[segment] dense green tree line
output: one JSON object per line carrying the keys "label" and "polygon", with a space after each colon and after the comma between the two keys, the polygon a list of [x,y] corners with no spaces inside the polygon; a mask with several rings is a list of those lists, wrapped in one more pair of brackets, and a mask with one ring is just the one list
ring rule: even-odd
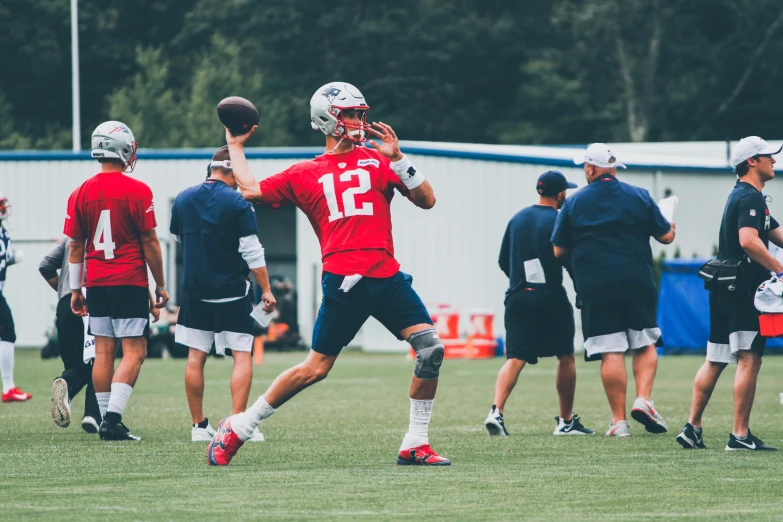
{"label": "dense green tree line", "polygon": [[[100,121],[117,118],[131,125],[143,147],[213,147],[223,140],[214,105],[226,95],[242,95],[254,101],[262,113],[262,126],[253,145],[301,145],[321,142],[309,126],[308,99],[320,85],[338,79],[356,84],[369,100],[372,117],[390,123],[404,139],[519,144],[574,143],[600,141],[723,140],[754,134],[780,139],[779,123],[783,110],[776,93],[783,71],[776,63],[783,50],[783,13],[778,0],[400,0],[384,3],[299,0],[136,0],[122,3],[79,0],[83,142]],[[0,57],[0,148],[70,148],[70,0],[5,0],[0,5]]]}

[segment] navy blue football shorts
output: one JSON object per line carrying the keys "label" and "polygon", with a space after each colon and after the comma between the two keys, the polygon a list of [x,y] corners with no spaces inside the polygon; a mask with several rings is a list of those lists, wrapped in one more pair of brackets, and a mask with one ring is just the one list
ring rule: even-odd
{"label": "navy blue football shorts", "polygon": [[393,334],[403,341],[400,334],[403,329],[419,324],[433,324],[430,316],[420,298],[412,287],[412,276],[399,271],[389,278],[376,278],[364,277],[347,292],[340,289],[345,276],[324,272],[322,276],[322,302],[314,328],[312,346],[313,350],[326,356],[336,356],[355,336],[367,319],[371,316],[378,320]]}
{"label": "navy blue football shorts", "polygon": [[254,336],[254,326],[255,320],[249,315],[252,311],[252,300],[250,294],[240,299],[226,302],[205,302],[198,299],[184,299],[180,308],[175,333],[175,341],[188,347],[209,353],[213,344],[218,354],[225,354],[226,347],[238,352],[251,352]]}
{"label": "navy blue football shorts", "polygon": [[15,343],[16,339],[15,326],[11,311],[4,296],[0,292],[0,341]]}

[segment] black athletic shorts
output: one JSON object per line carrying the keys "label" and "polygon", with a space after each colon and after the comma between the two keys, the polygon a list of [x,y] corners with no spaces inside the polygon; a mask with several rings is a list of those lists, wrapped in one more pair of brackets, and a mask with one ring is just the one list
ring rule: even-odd
{"label": "black athletic shorts", "polygon": [[539,357],[563,356],[574,353],[574,340],[575,328],[573,310],[564,288],[554,289],[545,288],[521,289],[506,297],[504,318],[506,333],[506,357],[525,361],[530,364],[536,364]]}
{"label": "black athletic shorts", "polygon": [[592,360],[604,353],[621,352],[642,348],[649,345],[656,345],[661,336],[661,332],[657,325],[657,301],[655,297],[613,302],[588,302],[584,304],[581,310],[583,337],[585,341],[585,359]]}
{"label": "black athletic shorts", "polygon": [[4,296],[0,292],[0,341],[15,343],[16,339],[15,326],[10,308]]}
{"label": "black athletic shorts", "polygon": [[87,289],[87,303],[89,315],[89,333],[95,336],[119,338],[132,337],[142,337],[149,338],[149,291],[147,287],[122,285],[120,286],[94,286]]}
{"label": "black athletic shorts", "polygon": [[763,355],[767,338],[761,336],[759,330],[759,314],[754,304],[754,294],[738,295],[716,291],[711,291],[709,300],[710,308],[710,328],[709,341],[707,347],[707,360],[712,362],[725,363],[737,363],[736,353],[740,351],[748,351]]}

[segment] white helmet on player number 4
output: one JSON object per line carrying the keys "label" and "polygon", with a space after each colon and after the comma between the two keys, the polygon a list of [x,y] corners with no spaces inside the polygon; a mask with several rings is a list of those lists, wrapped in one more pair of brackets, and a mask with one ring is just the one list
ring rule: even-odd
{"label": "white helmet on player number 4", "polygon": [[125,172],[132,172],[137,159],[136,154],[138,146],[133,134],[129,127],[123,123],[118,121],[108,121],[101,124],[93,131],[91,139],[91,154],[93,158],[99,158],[118,159],[123,165]]}
{"label": "white helmet on player number 4", "polygon": [[[312,97],[310,101],[311,115],[311,124],[313,129],[320,130],[326,135],[330,135],[356,142],[366,142],[368,137],[368,132],[371,127],[365,119],[369,108],[362,93],[354,86],[345,82],[331,82],[319,88]],[[343,119],[342,111],[347,109],[360,110],[360,123],[348,122]]]}

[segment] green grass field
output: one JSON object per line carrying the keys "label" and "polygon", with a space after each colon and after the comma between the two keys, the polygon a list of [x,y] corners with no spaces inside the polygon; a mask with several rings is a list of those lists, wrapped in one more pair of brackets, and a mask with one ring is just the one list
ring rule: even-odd
{"label": "green grass field", "polygon": [[[557,406],[553,359],[525,369],[505,411],[511,438],[488,438],[483,426],[500,361],[445,361],[429,441],[454,464],[445,468],[396,467],[394,458],[408,421],[407,391],[412,363],[397,355],[344,354],[327,380],[306,391],[260,426],[268,441],[246,444],[228,468],[209,468],[205,460],[205,443],[190,443],[190,420],[184,394],[184,360],[153,360],[146,362],[124,419],[143,442],[103,442],[74,425],[65,430],[55,426],[50,417],[50,383],[61,369],[60,361],[41,361],[35,352],[17,352],[16,381],[36,397],[26,404],[0,404],[0,520],[42,519],[195,520],[211,518],[259,520],[432,519],[491,520],[512,519],[781,519],[783,515],[783,453],[730,453],[722,451],[731,428],[733,368],[725,372],[705,416],[707,451],[683,451],[673,438],[687,417],[693,377],[702,357],[662,358],[653,397],[672,430],[666,435],[650,435],[632,420],[632,438],[607,440],[603,435],[610,417],[596,363],[579,362],[576,408],[586,425],[600,433],[591,437],[552,437]],[[751,427],[765,442],[783,447],[783,409],[777,397],[783,390],[783,357],[768,357],[761,373]],[[207,365],[206,411],[214,424],[230,410],[229,360],[210,360]],[[281,370],[303,359],[302,353],[268,354],[265,365],[256,371],[251,402]],[[78,397],[73,408],[79,419],[84,399]]]}

